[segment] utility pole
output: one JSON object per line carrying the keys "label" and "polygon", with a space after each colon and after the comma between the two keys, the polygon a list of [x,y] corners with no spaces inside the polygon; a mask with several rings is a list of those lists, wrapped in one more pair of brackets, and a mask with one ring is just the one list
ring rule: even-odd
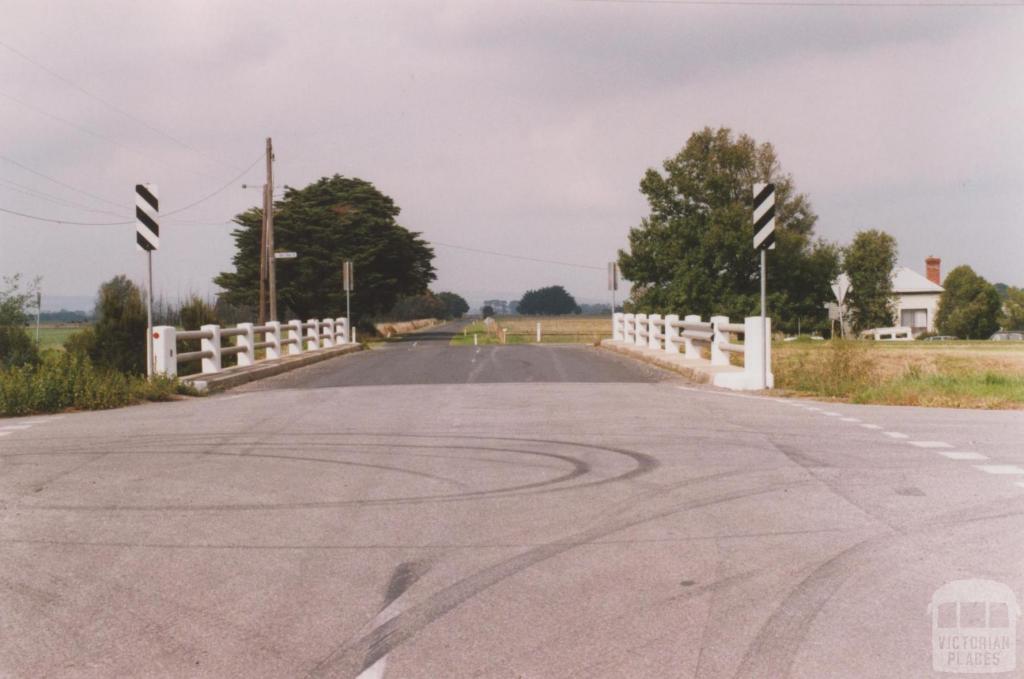
{"label": "utility pole", "polygon": [[264,325],[266,321],[266,301],[267,259],[266,255],[267,249],[267,225],[268,205],[266,185],[264,183],[263,190],[263,205],[261,227],[261,234],[259,244],[259,259],[260,263],[259,270],[258,318],[258,325]]}
{"label": "utility pole", "polygon": [[266,252],[269,287],[269,321],[278,321],[277,310],[276,281],[276,264],[274,240],[273,211],[273,194],[274,190],[273,179],[273,162],[274,158],[272,140],[269,136],[266,140],[266,171],[267,175],[266,186],[266,208],[265,212],[266,226]]}
{"label": "utility pole", "polygon": [[37,346],[40,341],[40,327],[41,305],[41,290],[37,290],[37,302],[36,337],[35,337]]}

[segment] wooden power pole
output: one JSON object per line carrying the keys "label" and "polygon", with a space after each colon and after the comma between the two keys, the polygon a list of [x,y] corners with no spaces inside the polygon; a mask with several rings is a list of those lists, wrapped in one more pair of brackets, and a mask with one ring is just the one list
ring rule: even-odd
{"label": "wooden power pole", "polygon": [[278,321],[277,309],[276,266],[274,238],[273,211],[274,211],[273,198],[274,187],[273,182],[273,163],[274,157],[272,145],[272,139],[268,137],[266,141],[266,170],[267,176],[266,189],[266,253],[268,273],[269,295],[269,321]]}

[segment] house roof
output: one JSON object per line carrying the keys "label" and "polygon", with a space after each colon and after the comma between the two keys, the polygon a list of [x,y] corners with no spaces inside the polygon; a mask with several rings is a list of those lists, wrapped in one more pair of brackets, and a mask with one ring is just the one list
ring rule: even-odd
{"label": "house roof", "polygon": [[897,294],[916,293],[940,293],[944,291],[943,287],[936,284],[920,274],[906,267],[896,267],[893,272],[893,292]]}

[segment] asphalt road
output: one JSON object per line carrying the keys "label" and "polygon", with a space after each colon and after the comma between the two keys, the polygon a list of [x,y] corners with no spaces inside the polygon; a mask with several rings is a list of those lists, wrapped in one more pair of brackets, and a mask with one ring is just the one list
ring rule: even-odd
{"label": "asphalt road", "polygon": [[1003,582],[1019,595],[1024,582],[1024,416],[1020,413],[856,406],[741,395],[704,388],[589,346],[450,347],[439,332],[298,370],[224,395],[110,411],[0,421],[0,677],[742,677],[932,677],[932,624],[927,609],[934,591],[948,581],[981,578]]}

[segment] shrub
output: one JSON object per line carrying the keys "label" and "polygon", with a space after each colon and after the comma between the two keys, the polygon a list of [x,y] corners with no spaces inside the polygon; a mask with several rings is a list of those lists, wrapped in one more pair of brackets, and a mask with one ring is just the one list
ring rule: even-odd
{"label": "shrub", "polygon": [[97,366],[109,368],[125,373],[140,375],[146,373],[146,343],[147,321],[145,307],[140,289],[124,275],[120,275],[101,285],[96,311],[97,321],[94,327],[95,338],[89,355]]}
{"label": "shrub", "polygon": [[0,325],[0,367],[10,367],[35,364],[39,362],[38,350],[32,339],[21,325]]}
{"label": "shrub", "polygon": [[83,353],[52,352],[39,365],[0,369],[0,415],[18,416],[36,413],[57,412],[70,408],[81,409],[105,409],[125,406],[145,400],[158,401],[170,400],[177,393],[195,394],[194,390],[184,387],[174,378],[156,377],[150,381],[141,377],[119,373],[111,369],[95,367]]}

